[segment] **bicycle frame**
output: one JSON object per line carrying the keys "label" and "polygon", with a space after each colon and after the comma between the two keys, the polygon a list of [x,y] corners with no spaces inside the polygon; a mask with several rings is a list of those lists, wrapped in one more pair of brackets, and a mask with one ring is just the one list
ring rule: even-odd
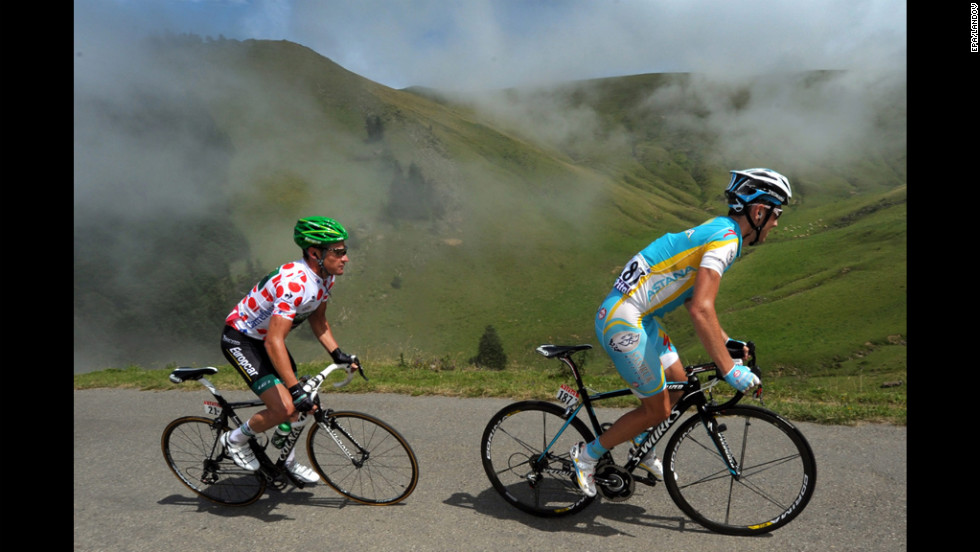
{"label": "bicycle frame", "polygon": [[[649,432],[637,447],[636,451],[622,467],[630,473],[634,472],[641,460],[685,414],[689,410],[694,408],[701,419],[731,474],[737,478],[740,474],[740,467],[723,436],[711,421],[711,414],[725,409],[741,400],[743,393],[737,392],[731,399],[720,405],[712,404],[705,393],[721,381],[717,366],[712,362],[688,366],[684,368],[689,380],[685,382],[666,382],[664,392],[683,391],[683,395],[672,407],[669,416]],[[592,346],[579,346],[550,349],[545,345],[536,350],[545,357],[554,357],[563,362],[572,372],[581,401],[578,405],[566,407],[565,423],[542,453],[541,459],[550,452],[551,448],[575,417],[584,410],[592,428],[597,437],[605,431],[596,414],[594,403],[617,397],[633,395],[630,389],[626,388],[603,392],[589,393],[585,386],[579,369],[571,358],[572,353]],[[748,367],[759,376],[759,371],[756,363],[754,343],[749,342],[750,360]],[[714,373],[714,381],[703,387],[698,375],[705,373]],[[756,395],[761,398],[761,384]]]}
{"label": "bicycle frame", "polygon": [[[571,370],[575,381],[563,383],[557,391],[557,402],[535,399],[511,402],[493,414],[485,426],[480,447],[482,467],[492,486],[508,504],[535,516],[553,518],[579,513],[597,498],[621,503],[634,495],[636,483],[654,487],[662,483],[678,508],[707,529],[727,535],[758,535],[783,527],[798,515],[813,496],[817,462],[807,440],[793,424],[766,408],[738,403],[746,395],[722,385],[721,370],[712,363],[685,366],[684,381],[665,381],[664,392],[670,392],[671,406],[663,411],[664,419],[644,429],[645,437],[625,441],[630,454],[616,456],[612,450],[601,456],[590,471],[596,490],[583,488],[575,457],[577,448],[609,431],[615,424],[601,423],[595,406],[608,399],[633,395],[629,388],[601,392],[588,390],[572,357],[575,352],[592,348],[588,345],[542,345],[536,350],[547,358],[559,359]],[[641,463],[662,442],[666,444],[658,452],[663,474],[654,465]],[[759,375],[753,344],[749,344],[750,357],[743,367]]]}
{"label": "bicycle frame", "polygon": [[[241,427],[243,423],[237,412],[239,408],[261,408],[264,402],[253,398],[247,401],[228,401],[207,378],[218,372],[216,368],[178,368],[170,374],[171,381],[178,383],[188,380],[200,381],[213,396],[204,401],[206,416],[181,416],[168,423],[161,436],[161,450],[169,468],[184,486],[209,501],[224,505],[243,506],[255,503],[269,487],[281,491],[292,484],[299,488],[324,483],[345,498],[361,504],[380,506],[395,504],[405,500],[415,489],[419,476],[418,460],[410,445],[399,432],[382,420],[362,412],[324,408],[319,397],[320,387],[332,372],[343,369],[347,379],[332,385],[343,388],[357,372],[366,380],[358,361],[331,365],[311,378],[299,377],[305,391],[312,397],[313,408],[295,421],[280,450],[266,450],[269,439],[265,430],[247,441],[255,459],[249,467],[230,455],[225,444],[226,434],[234,426]],[[294,470],[291,457],[307,424],[309,428],[304,439],[308,462],[316,477],[303,469]]]}
{"label": "bicycle frame", "polygon": [[[218,372],[217,368],[211,367],[203,368],[178,368],[170,374],[169,379],[175,383],[191,380],[197,380],[208,390],[217,402],[219,412],[208,412],[215,415],[214,424],[219,428],[229,426],[229,419],[237,427],[243,424],[235,408],[252,408],[264,406],[262,399],[255,399],[244,401],[228,401],[207,377]],[[265,444],[260,443],[257,436],[250,438],[250,445],[260,463],[259,473],[271,484],[275,485],[278,478],[283,475],[299,488],[303,488],[306,484],[295,477],[285,468],[286,460],[299,441],[299,438],[306,426],[305,422],[301,427],[293,429],[287,437],[277,459],[273,461],[265,452]],[[355,368],[353,364],[331,364],[304,384],[305,388],[319,407],[318,394],[319,388],[329,375],[336,370],[341,369],[347,373],[347,377],[342,381],[333,384],[337,389],[349,384],[356,372],[367,379],[359,367]],[[355,457],[334,434],[337,424],[327,423],[330,410],[325,411],[317,407],[313,414],[315,422],[323,425],[323,429],[334,439],[355,465],[361,465],[367,452],[359,445],[361,457]],[[216,438],[211,453],[222,447]],[[356,443],[353,437],[344,433],[347,438]],[[307,415],[303,414],[299,420],[304,420]]]}

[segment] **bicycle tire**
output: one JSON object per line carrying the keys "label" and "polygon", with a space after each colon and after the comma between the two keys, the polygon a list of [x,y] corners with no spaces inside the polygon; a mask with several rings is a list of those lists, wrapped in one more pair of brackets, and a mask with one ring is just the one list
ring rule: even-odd
{"label": "bicycle tire", "polygon": [[[342,495],[360,503],[372,505],[391,505],[403,501],[414,491],[419,479],[419,465],[414,451],[401,434],[385,422],[368,414],[350,411],[329,412],[325,422],[314,424],[307,437],[307,453],[312,466],[329,486]],[[335,441],[332,435],[341,440],[342,447]],[[347,455],[348,451],[356,457],[352,459]],[[329,431],[331,425],[337,431]]]}
{"label": "bicycle tire", "polygon": [[[593,433],[583,421],[576,417],[569,420],[564,419],[565,409],[553,403],[542,401],[522,401],[505,406],[490,419],[482,436],[481,453],[483,467],[494,489],[510,504],[525,512],[541,517],[559,517],[576,513],[588,506],[596,498],[585,495],[578,486],[569,450],[578,441],[589,442],[594,439]],[[562,431],[569,424],[575,431]],[[551,448],[546,454],[542,454],[550,442]]]}
{"label": "bicycle tire", "polygon": [[699,415],[692,416],[681,424],[668,442],[663,459],[665,470],[664,480],[672,500],[692,519],[708,529],[722,534],[742,536],[764,534],[786,525],[802,512],[813,496],[816,480],[816,462],[811,447],[800,431],[788,421],[768,410],[752,406],[735,406],[712,414],[712,423],[719,428],[742,471],[738,479],[732,476]]}
{"label": "bicycle tire", "polygon": [[217,440],[221,433],[229,431],[228,427],[218,427],[214,419],[195,416],[176,418],[165,428],[161,440],[162,452],[169,468],[185,486],[207,500],[224,505],[243,506],[254,503],[265,492],[266,482],[257,473],[240,468],[227,456]]}

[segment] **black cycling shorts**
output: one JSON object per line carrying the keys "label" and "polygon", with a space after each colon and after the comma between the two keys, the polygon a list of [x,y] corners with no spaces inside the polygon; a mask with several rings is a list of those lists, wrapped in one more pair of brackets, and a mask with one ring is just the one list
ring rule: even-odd
{"label": "black cycling shorts", "polygon": [[[282,382],[266,350],[264,341],[252,338],[243,334],[235,328],[225,325],[221,339],[221,349],[224,356],[244,379],[249,387],[256,395],[260,395],[267,390]],[[293,372],[296,373],[297,367],[292,355],[287,351]]]}

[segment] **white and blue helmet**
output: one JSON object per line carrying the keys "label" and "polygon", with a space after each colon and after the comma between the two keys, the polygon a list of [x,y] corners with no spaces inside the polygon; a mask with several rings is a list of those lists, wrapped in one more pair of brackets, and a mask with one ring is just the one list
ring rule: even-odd
{"label": "white and blue helmet", "polygon": [[725,191],[726,198],[731,209],[739,213],[748,205],[761,202],[776,206],[786,205],[792,196],[791,186],[787,178],[779,173],[767,168],[755,168],[743,170],[732,170],[732,179]]}

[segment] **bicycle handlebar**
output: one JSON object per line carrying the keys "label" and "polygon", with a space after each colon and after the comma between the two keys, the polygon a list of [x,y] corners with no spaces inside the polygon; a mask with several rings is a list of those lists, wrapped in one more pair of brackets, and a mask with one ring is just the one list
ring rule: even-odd
{"label": "bicycle handlebar", "polygon": [[[359,374],[366,382],[368,379],[364,373],[360,362],[352,363],[339,364],[335,363],[328,366],[318,374],[312,377],[305,383],[303,387],[306,392],[312,394],[318,391],[320,386],[332,372],[341,369],[345,371],[347,375],[344,380],[333,384],[335,388],[341,388],[349,384],[353,379],[355,374]],[[353,361],[357,360],[357,356],[352,356]]]}

